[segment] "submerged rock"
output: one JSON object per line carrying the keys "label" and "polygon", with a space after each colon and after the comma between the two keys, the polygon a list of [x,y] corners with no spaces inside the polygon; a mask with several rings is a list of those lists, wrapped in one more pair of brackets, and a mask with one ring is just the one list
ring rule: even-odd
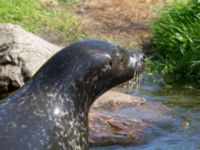
{"label": "submerged rock", "polygon": [[120,92],[109,91],[98,98],[91,108],[89,115],[89,126],[90,132],[89,136],[90,146],[92,147],[114,145],[141,144],[151,140],[163,133],[154,132],[154,129],[163,128],[173,128],[172,122],[173,120],[172,114],[173,114],[171,110],[164,106],[160,104],[153,103],[147,102],[142,98],[138,97],[134,97]]}

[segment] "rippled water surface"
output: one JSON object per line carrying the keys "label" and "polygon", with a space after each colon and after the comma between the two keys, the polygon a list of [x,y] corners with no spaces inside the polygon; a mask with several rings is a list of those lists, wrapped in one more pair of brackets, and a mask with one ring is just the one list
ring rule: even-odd
{"label": "rippled water surface", "polygon": [[[176,87],[165,89],[157,77],[147,76],[142,84],[140,92],[137,95],[144,97],[148,101],[156,102],[157,103],[161,103],[166,106],[170,108],[175,112],[174,114],[176,119],[174,122],[176,129],[177,130],[171,131],[165,128],[157,130],[164,130],[162,131],[155,131],[157,132],[164,133],[159,136],[148,142],[141,145],[132,145],[125,147],[117,146],[104,147],[91,149],[94,150],[199,150],[200,148],[200,89],[184,88]],[[134,92],[130,94],[135,95]]]}

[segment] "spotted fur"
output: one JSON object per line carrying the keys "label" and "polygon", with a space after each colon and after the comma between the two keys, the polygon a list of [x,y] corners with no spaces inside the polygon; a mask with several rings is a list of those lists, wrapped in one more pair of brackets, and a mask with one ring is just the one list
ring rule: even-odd
{"label": "spotted fur", "polygon": [[125,50],[115,45],[106,42],[89,40],[74,43],[60,51],[49,60],[41,68],[27,84],[11,96],[3,100],[0,105],[0,149],[5,150],[88,150],[88,116],[89,108],[97,97],[109,89],[119,84],[132,78],[137,69],[143,65],[143,61],[142,54],[132,53]]}

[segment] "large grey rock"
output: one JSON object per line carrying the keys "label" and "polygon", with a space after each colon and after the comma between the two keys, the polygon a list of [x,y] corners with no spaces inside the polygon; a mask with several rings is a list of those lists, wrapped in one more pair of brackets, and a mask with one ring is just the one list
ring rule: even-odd
{"label": "large grey rock", "polygon": [[40,38],[31,33],[26,31],[19,26],[11,24],[6,23],[2,23],[1,25],[0,23],[0,94],[1,98],[5,93],[7,93],[11,92],[22,86],[27,80],[31,78],[34,73],[39,69],[44,62],[48,59],[61,48],[50,43]]}

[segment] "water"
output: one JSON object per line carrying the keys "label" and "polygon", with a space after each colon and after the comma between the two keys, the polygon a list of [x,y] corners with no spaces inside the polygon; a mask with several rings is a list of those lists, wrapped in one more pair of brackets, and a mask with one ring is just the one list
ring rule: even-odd
{"label": "water", "polygon": [[130,94],[134,95],[138,95],[144,97],[147,101],[151,101],[157,103],[161,103],[172,109],[175,113],[175,119],[174,123],[176,127],[176,130],[172,131],[164,128],[160,129],[156,129],[159,131],[151,131],[154,132],[162,132],[164,133],[150,141],[141,145],[131,145],[124,147],[118,145],[114,146],[95,148],[92,150],[199,150],[200,148],[200,89],[185,88],[175,87],[167,89],[161,84],[159,77],[145,76],[145,80],[142,84],[140,92],[136,94],[132,93]]}

